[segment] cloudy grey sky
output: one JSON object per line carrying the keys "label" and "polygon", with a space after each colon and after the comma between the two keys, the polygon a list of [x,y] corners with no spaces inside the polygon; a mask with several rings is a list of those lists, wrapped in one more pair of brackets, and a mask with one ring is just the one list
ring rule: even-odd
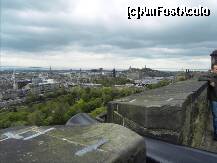
{"label": "cloudy grey sky", "polygon": [[[96,68],[100,67],[109,68],[114,68],[143,67],[146,65],[152,68],[175,68],[179,69],[184,68],[209,68],[210,64],[210,59],[209,54],[215,49],[217,49],[217,5],[216,0],[199,1],[197,0],[157,0],[153,1],[148,0],[51,0],[1,0],[1,44],[2,66],[35,66],[69,68]],[[211,11],[211,16],[207,17],[144,17],[140,20],[128,20],[127,10],[128,6],[133,7],[141,6],[154,7],[161,6],[171,8],[182,6],[196,7],[200,5],[208,7]]]}

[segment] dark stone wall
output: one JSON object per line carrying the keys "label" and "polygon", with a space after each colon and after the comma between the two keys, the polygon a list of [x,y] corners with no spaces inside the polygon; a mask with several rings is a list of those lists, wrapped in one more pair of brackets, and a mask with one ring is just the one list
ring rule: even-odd
{"label": "dark stone wall", "polygon": [[205,88],[202,90],[192,95],[195,95],[189,98],[189,99],[183,106],[185,112],[183,113],[184,117],[183,126],[182,126],[179,138],[179,142],[182,144],[187,145],[189,145],[193,147],[200,147],[200,146],[203,142],[203,137],[205,136],[206,126],[208,126],[207,121],[208,123],[209,113],[209,104],[207,98],[207,89]]}
{"label": "dark stone wall", "polygon": [[136,95],[130,96],[126,98],[115,101],[109,103],[108,112],[108,122],[116,123],[122,125],[131,129],[144,136],[148,136],[168,141],[173,143],[186,145],[194,147],[200,147],[204,137],[205,131],[207,125],[207,121],[209,114],[209,109],[207,97],[207,82],[200,82],[196,80],[189,80],[186,81],[175,83],[168,86],[164,87],[154,90],[150,90]]}

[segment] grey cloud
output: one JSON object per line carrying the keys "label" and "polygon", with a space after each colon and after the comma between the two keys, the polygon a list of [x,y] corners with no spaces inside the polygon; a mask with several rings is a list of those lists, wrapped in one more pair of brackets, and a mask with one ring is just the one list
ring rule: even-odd
{"label": "grey cloud", "polygon": [[3,7],[3,9],[12,10],[20,10],[29,9],[45,11],[58,9],[62,8],[63,9],[62,7],[66,7],[64,0],[47,0],[43,1],[27,0],[0,0],[2,1],[1,4]]}
{"label": "grey cloud", "polygon": [[[201,56],[208,55],[207,52],[209,52],[216,48],[217,36],[216,38],[217,28],[217,23],[213,21],[217,16],[208,17],[201,22],[197,21],[170,26],[164,29],[159,29],[158,31],[146,30],[133,30],[128,27],[124,27],[119,30],[110,31],[101,24],[87,25],[79,25],[73,21],[69,22],[68,19],[58,17],[56,15],[59,11],[63,11],[67,7],[63,0],[49,0],[44,1],[26,0],[2,0],[2,7],[3,11],[2,18],[2,48],[8,50],[30,52],[39,52],[56,50],[60,50],[70,46],[76,46],[80,50],[85,52],[106,53],[111,53],[131,57],[158,58],[173,57],[180,58],[184,56]],[[36,18],[28,19],[18,17],[16,13],[29,9],[29,10],[47,13],[51,16],[40,20]],[[154,51],[153,48],[182,49],[180,50],[168,53],[167,51]]]}

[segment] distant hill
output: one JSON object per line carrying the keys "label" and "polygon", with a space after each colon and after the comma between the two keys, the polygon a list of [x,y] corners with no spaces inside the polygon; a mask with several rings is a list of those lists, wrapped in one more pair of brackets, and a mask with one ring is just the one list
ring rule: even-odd
{"label": "distant hill", "polygon": [[14,71],[12,70],[19,71],[28,71],[41,70],[41,71],[50,70],[48,68],[38,67],[28,67],[14,66],[1,66],[1,70],[6,71]]}
{"label": "distant hill", "polygon": [[145,77],[166,77],[173,76],[177,73],[176,72],[164,71],[155,70],[148,68],[144,68],[140,69],[136,68],[131,68],[125,71],[125,72],[129,78],[134,79],[141,79]]}

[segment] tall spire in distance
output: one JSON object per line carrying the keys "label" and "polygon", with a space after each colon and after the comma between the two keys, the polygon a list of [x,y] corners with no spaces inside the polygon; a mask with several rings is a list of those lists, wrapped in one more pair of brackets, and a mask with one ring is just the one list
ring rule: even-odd
{"label": "tall spire in distance", "polygon": [[16,79],[15,74],[15,70],[13,70],[12,78],[13,84],[13,89],[16,90],[17,88]]}

